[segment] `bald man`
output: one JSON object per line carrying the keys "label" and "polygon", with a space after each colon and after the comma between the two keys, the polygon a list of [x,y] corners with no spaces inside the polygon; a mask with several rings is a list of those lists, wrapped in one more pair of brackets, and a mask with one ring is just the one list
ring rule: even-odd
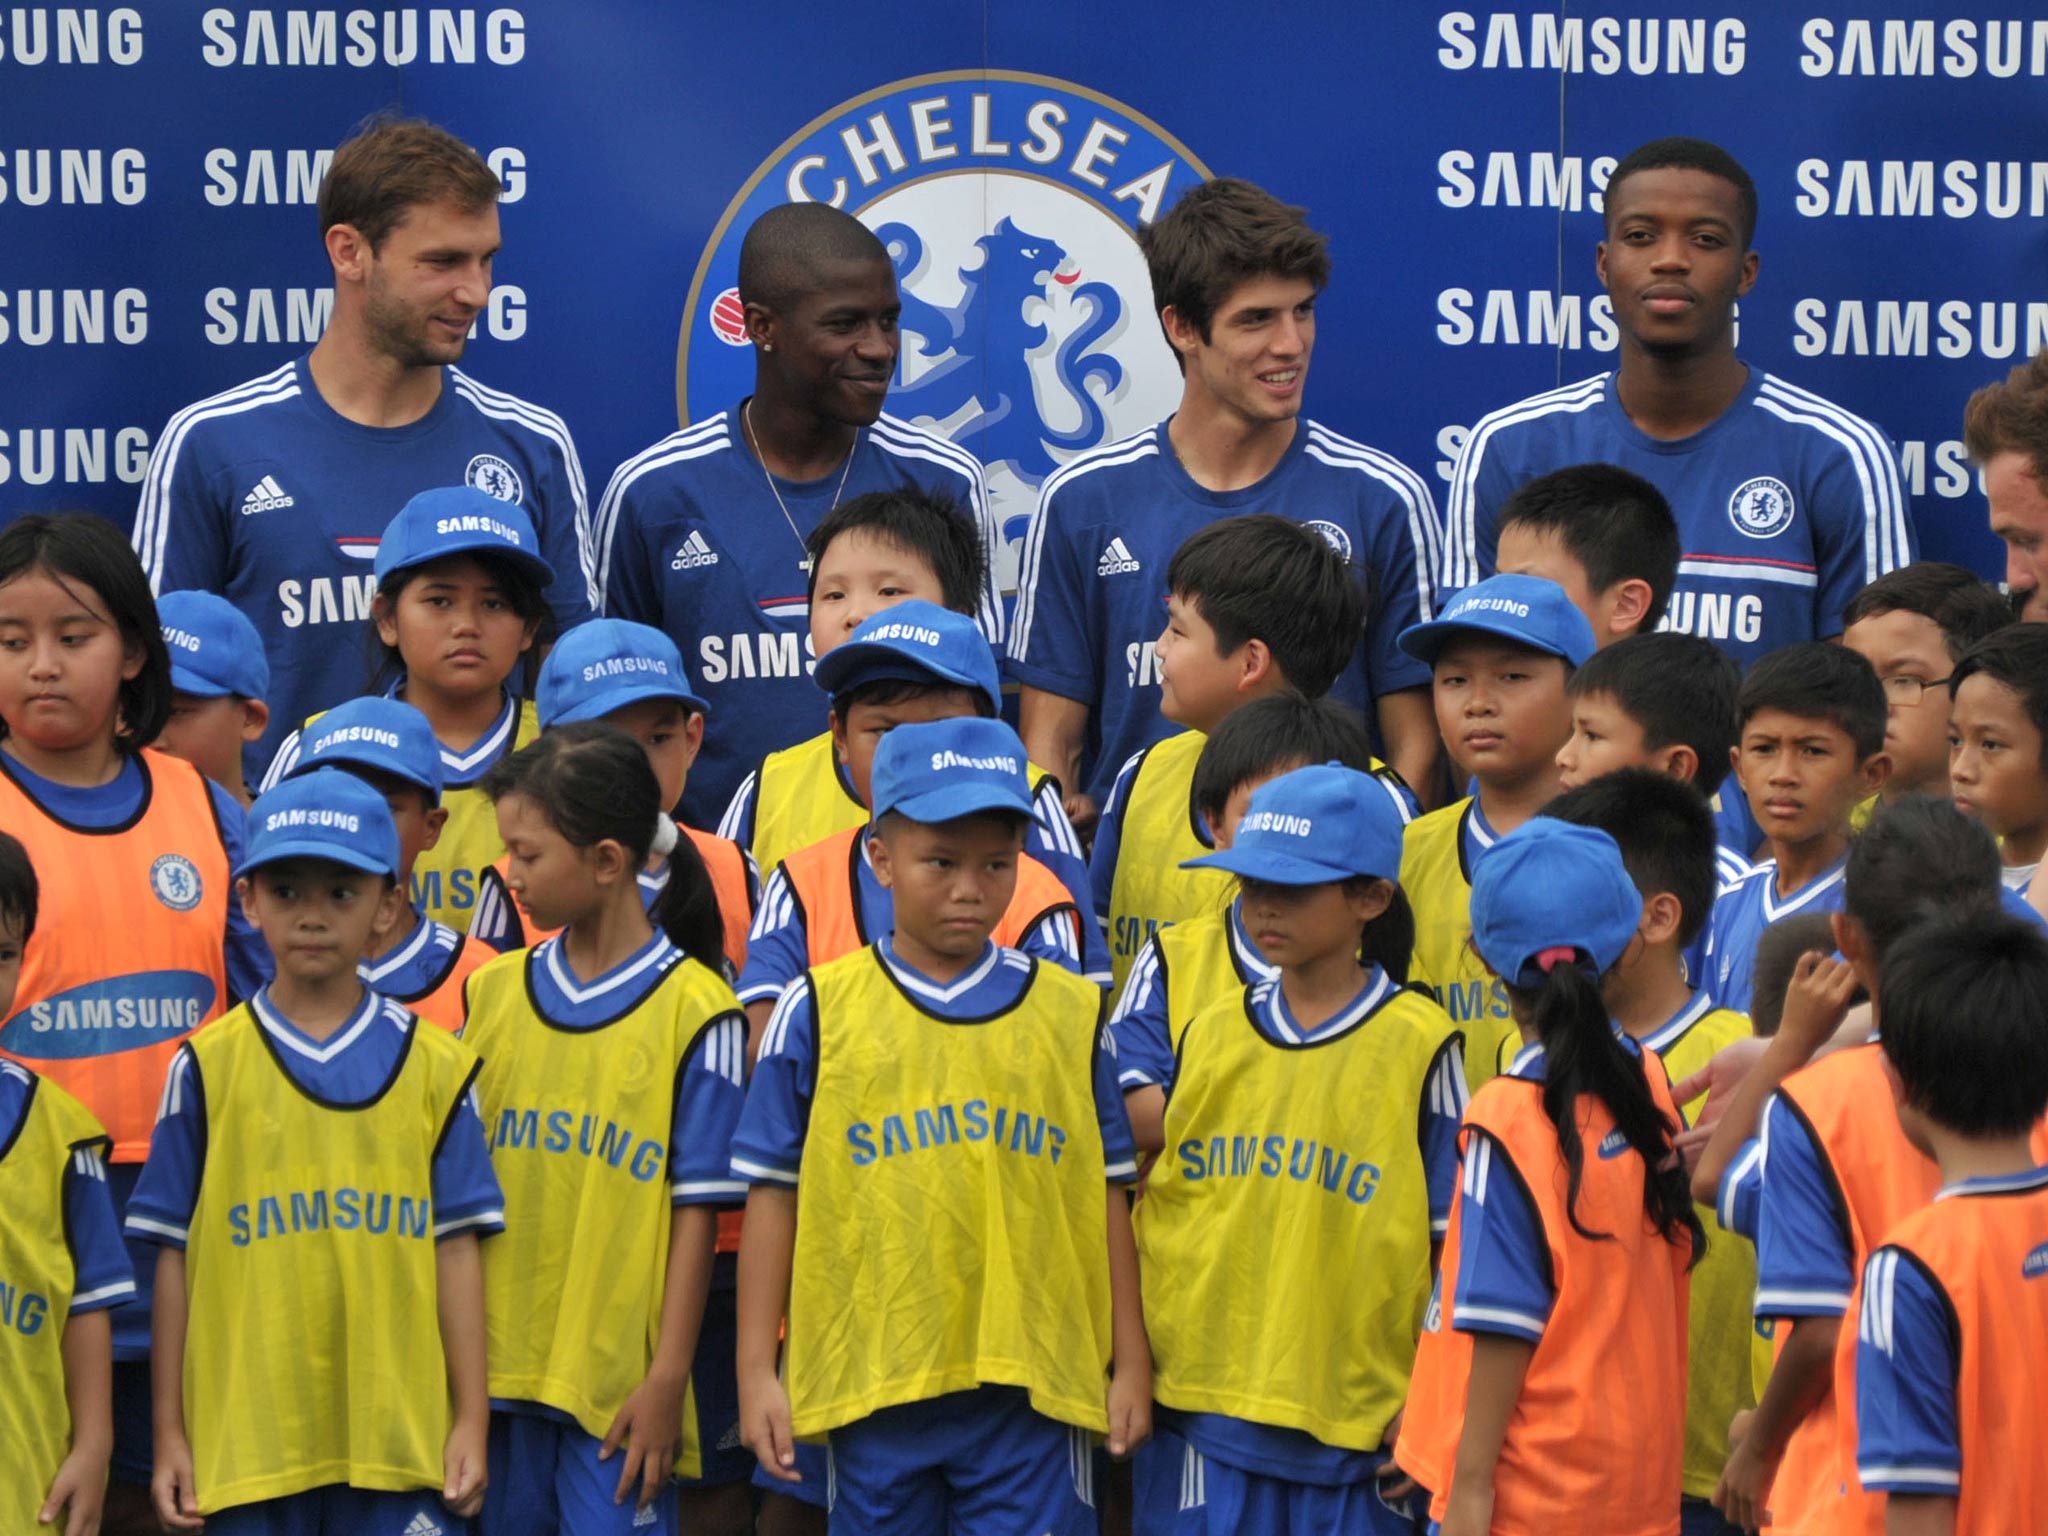
{"label": "bald man", "polygon": [[1965,409],[1964,438],[1969,454],[1983,473],[1991,530],[2006,547],[2005,585],[2018,617],[2029,622],[2048,622],[2048,500],[2048,348],[2012,371],[2005,380],[1986,385],[1974,393]]}
{"label": "bald man", "polygon": [[[738,286],[757,369],[752,395],[659,441],[620,466],[604,496],[593,528],[601,611],[662,628],[679,644],[697,689],[712,707],[704,746],[691,771],[681,811],[690,825],[711,830],[741,781],[766,754],[814,736],[826,723],[824,702],[809,677],[807,534],[832,507],[864,493],[912,486],[959,504],[977,519],[992,572],[996,537],[981,466],[969,452],[882,412],[898,355],[899,294],[886,248],[857,219],[819,203],[772,208],[750,227],[742,244]],[[1001,641],[1001,609],[990,585],[981,618],[992,645]]]}

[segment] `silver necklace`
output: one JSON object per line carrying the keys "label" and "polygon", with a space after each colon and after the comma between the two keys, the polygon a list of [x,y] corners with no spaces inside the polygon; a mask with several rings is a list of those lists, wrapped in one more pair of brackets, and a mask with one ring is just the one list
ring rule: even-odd
{"label": "silver necklace", "polygon": [[[751,397],[742,407],[743,423],[749,444],[763,473],[767,485],[793,536],[805,554],[798,564],[799,570],[809,574],[814,566],[804,536],[798,528],[780,493],[760,451],[758,437],[751,425]],[[850,474],[851,462],[857,451],[860,429],[856,428],[855,438],[847,453],[841,478],[827,515],[837,507]]]}

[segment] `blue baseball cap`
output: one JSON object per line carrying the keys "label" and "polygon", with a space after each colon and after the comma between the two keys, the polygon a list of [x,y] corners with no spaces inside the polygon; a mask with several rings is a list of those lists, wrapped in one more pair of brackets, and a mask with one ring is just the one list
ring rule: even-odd
{"label": "blue baseball cap", "polygon": [[444,782],[440,746],[426,717],[413,706],[386,696],[362,696],[347,702],[310,723],[301,734],[298,758],[287,778],[297,777],[343,763],[379,770],[427,790],[435,804],[439,804]]}
{"label": "blue baseball cap", "polygon": [[538,723],[542,728],[600,718],[632,703],[651,698],[672,699],[699,713],[708,712],[706,703],[691,691],[681,654],[673,640],[662,631],[646,625],[618,619],[591,619],[568,631],[554,646],[540,670],[536,692]]}
{"label": "blue baseball cap", "polygon": [[891,810],[918,822],[937,823],[983,811],[1008,810],[1037,820],[1027,771],[1025,749],[1015,731],[1001,720],[974,717],[901,725],[885,734],[876,750],[870,777],[872,817],[876,821]]}
{"label": "blue baseball cap", "polygon": [[829,694],[837,695],[853,684],[882,679],[951,683],[984,694],[992,712],[999,711],[1001,683],[994,655],[974,619],[922,600],[908,600],[867,618],[848,638],[815,663],[815,682]]}
{"label": "blue baseball cap", "polygon": [[269,690],[269,670],[263,642],[254,625],[242,611],[223,597],[205,591],[179,591],[164,594],[157,602],[159,620],[170,655],[172,685],[175,691],[206,697],[236,696],[262,701]]}
{"label": "blue baseball cap", "polygon": [[1505,836],[1477,858],[1472,872],[1470,914],[1474,947],[1490,967],[1511,984],[1533,988],[1558,957],[1553,951],[1584,952],[1602,975],[1617,961],[1641,926],[1643,897],[1626,871],[1617,842],[1604,831],[1539,815]]}
{"label": "blue baseball cap", "polygon": [[1590,624],[1557,583],[1541,577],[1522,575],[1496,575],[1457,593],[1437,619],[1408,627],[1397,638],[1402,651],[1432,666],[1440,650],[1460,631],[1489,633],[1562,658],[1574,670],[1598,648]]}
{"label": "blue baseball cap", "polygon": [[366,872],[396,877],[399,865],[399,843],[394,821],[382,795],[361,780],[338,770],[320,770],[289,778],[259,797],[248,811],[246,853],[235,873],[237,878],[265,865],[297,858],[321,859]]}
{"label": "blue baseball cap", "polygon": [[553,581],[555,570],[540,553],[537,532],[525,509],[467,485],[434,488],[415,494],[385,528],[373,566],[379,583],[395,572],[451,555],[467,554],[500,556],[526,568],[544,585]]}
{"label": "blue baseball cap", "polygon": [[1403,846],[1403,824],[1386,790],[1365,774],[1333,763],[1301,768],[1276,777],[1254,790],[1230,847],[1184,861],[1181,868],[1215,868],[1279,885],[1316,885],[1363,875],[1398,880]]}

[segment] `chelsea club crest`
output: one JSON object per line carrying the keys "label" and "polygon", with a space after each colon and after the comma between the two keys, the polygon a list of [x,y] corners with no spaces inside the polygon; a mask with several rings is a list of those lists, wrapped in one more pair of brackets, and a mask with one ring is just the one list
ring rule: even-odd
{"label": "chelsea club crest", "polygon": [[902,301],[901,350],[886,412],[950,438],[982,460],[1004,544],[998,575],[1005,594],[1015,590],[1019,547],[1044,478],[1077,453],[1148,427],[1171,412],[1180,398],[1181,376],[1156,319],[1137,233],[1209,172],[1187,147],[1152,120],[1093,90],[1049,77],[1002,71],[956,71],[901,80],[846,101],[796,131],[732,198],[697,267],[682,323],[676,370],[680,423],[736,403],[753,385],[736,286],[740,239],[759,214],[786,201],[822,201],[855,214],[879,236],[895,265]]}
{"label": "chelsea club crest", "polygon": [[175,854],[166,854],[154,859],[149,872],[149,881],[153,893],[162,905],[175,912],[189,912],[198,905],[203,895],[203,881],[197,868],[188,858]]}

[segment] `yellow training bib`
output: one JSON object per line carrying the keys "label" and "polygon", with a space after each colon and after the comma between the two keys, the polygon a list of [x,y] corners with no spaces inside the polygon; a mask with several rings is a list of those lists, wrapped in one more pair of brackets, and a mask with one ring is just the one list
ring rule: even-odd
{"label": "yellow training bib", "polygon": [[1136,1213],[1145,1312],[1155,1360],[1155,1398],[1164,1405],[1300,1430],[1331,1446],[1374,1449],[1403,1403],[1430,1288],[1431,1217],[1418,1132],[1432,1066],[1454,1032],[1440,1009],[1383,976],[1384,999],[1364,1021],[1330,1038],[1289,1045],[1270,1041],[1250,1020],[1247,989],[1200,1012],[1185,1028],[1165,1122],[1165,1144]]}
{"label": "yellow training bib", "polygon": [[1229,907],[1222,913],[1181,921],[1158,931],[1152,938],[1158,955],[1159,985],[1163,990],[1170,1041],[1177,1052],[1186,1026],[1198,1014],[1220,1002],[1237,998],[1245,986],[1262,978],[1247,971],[1234,945]]}
{"label": "yellow training bib", "polygon": [[955,1022],[927,1013],[910,1000],[869,947],[807,972],[815,1009],[818,1073],[797,1188],[799,1212],[785,1364],[794,1430],[814,1436],[886,1408],[988,1383],[1024,1387],[1039,1414],[1101,1433],[1111,1340],[1104,1157],[1092,1087],[1100,991],[1079,977],[1037,963],[1013,1006],[987,1019]]}
{"label": "yellow training bib", "polygon": [[1502,1043],[1517,1034],[1503,983],[1491,974],[1470,944],[1470,874],[1465,865],[1464,828],[1476,802],[1469,798],[1415,819],[1406,829],[1400,884],[1413,909],[1417,934],[1410,978],[1432,988],[1453,1024],[1464,1032],[1467,1081],[1473,1093],[1496,1074]]}
{"label": "yellow training bib", "polygon": [[1220,869],[1180,869],[1180,862],[1212,851],[1205,826],[1191,801],[1195,767],[1207,738],[1203,733],[1185,730],[1146,749],[1127,783],[1110,896],[1109,932],[1114,990],[1120,990],[1146,939],[1173,923],[1222,912],[1236,892],[1236,879]]}
{"label": "yellow training bib", "polygon": [[[740,1008],[725,982],[694,959],[677,962],[639,1005],[601,1027],[568,1028],[537,1013],[526,977],[534,950],[499,957],[471,978],[464,1038],[484,1057],[477,1095],[505,1200],[506,1230],[484,1250],[491,1397],[540,1403],[570,1415],[587,1433],[601,1438],[648,1372],[659,1340],[673,1214],[669,1160],[678,1074],[703,1031]],[[685,1477],[700,1475],[695,1411],[686,1398],[678,1468]]]}
{"label": "yellow training bib", "polygon": [[66,1236],[65,1177],[75,1152],[88,1147],[104,1154],[112,1144],[99,1124],[72,1096],[48,1080],[36,1079],[29,1089],[15,1135],[0,1151],[0,1383],[0,1530],[38,1531],[33,1516],[72,1445],[62,1341],[75,1289],[75,1268]]}
{"label": "yellow training bib", "polygon": [[206,1106],[206,1155],[186,1253],[189,1304],[183,1397],[202,1514],[335,1483],[385,1492],[440,1487],[450,1417],[445,1359],[439,1330],[431,1164],[478,1066],[469,1046],[393,1005],[369,1027],[386,1030],[403,1017],[407,1046],[387,1088],[370,1103],[345,1108],[317,1102],[286,1073],[268,1036],[245,1004],[192,1038],[193,1066]]}

